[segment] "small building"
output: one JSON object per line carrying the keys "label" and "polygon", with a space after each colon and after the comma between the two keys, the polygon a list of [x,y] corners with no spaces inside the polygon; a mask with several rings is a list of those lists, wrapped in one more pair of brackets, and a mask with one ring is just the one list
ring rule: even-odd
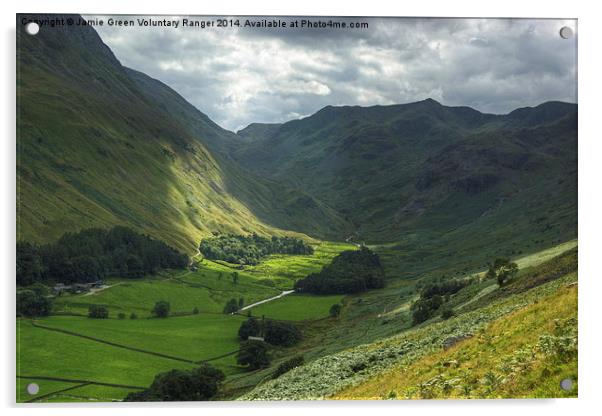
{"label": "small building", "polygon": [[263,337],[252,336],[248,336],[247,340],[252,341],[259,341],[263,342],[265,341]]}
{"label": "small building", "polygon": [[72,292],[77,294],[82,293],[89,291],[92,286],[92,284],[90,283],[77,283],[72,285]]}
{"label": "small building", "polygon": [[58,296],[62,294],[64,292],[72,290],[70,285],[66,285],[62,283],[58,283],[53,287],[52,291],[53,295]]}

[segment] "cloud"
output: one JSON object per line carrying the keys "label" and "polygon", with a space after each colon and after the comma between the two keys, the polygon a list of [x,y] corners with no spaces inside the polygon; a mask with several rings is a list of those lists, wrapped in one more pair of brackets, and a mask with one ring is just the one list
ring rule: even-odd
{"label": "cloud", "polygon": [[564,40],[558,34],[560,27],[567,25],[576,29],[576,21],[523,19],[333,18],[335,22],[369,22],[369,29],[339,29],[201,28],[95,27],[101,37],[124,65],[143,72],[168,84],[195,106],[225,128],[237,130],[253,122],[283,122],[298,116],[311,114],[327,105],[382,105],[415,101],[431,97],[447,105],[467,105],[484,112],[505,113],[519,107],[536,105],[549,100],[576,101],[576,39]]}

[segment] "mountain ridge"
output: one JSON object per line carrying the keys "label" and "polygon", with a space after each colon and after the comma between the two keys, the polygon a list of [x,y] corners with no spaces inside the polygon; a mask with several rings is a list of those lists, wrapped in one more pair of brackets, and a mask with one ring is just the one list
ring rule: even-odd
{"label": "mountain ridge", "polygon": [[[479,229],[483,217],[514,218],[522,207],[529,206],[526,191],[541,194],[543,211],[558,203],[568,211],[551,215],[569,238],[573,227],[568,210],[576,204],[575,171],[570,168],[575,162],[577,104],[553,102],[517,109],[505,115],[486,114],[466,106],[448,107],[432,99],[388,106],[327,106],[307,117],[282,123],[254,123],[235,133],[222,128],[165,83],[123,66],[90,26],[73,29],[45,30],[33,38],[19,30],[17,56],[19,72],[18,95],[18,237],[42,242],[58,238],[62,232],[84,227],[129,224],[191,252],[201,237],[218,232],[301,233],[318,238],[342,240],[354,232],[371,242],[399,242],[406,234],[421,233],[434,236],[453,228]],[[524,215],[528,224],[537,208]]]}
{"label": "mountain ridge", "polygon": [[[280,186],[242,171],[224,156],[226,148],[238,139],[234,133],[222,129],[163,83],[122,66],[90,26],[70,28],[45,29],[35,36],[30,36],[19,30],[17,36],[18,85],[17,152],[17,239],[38,242],[54,241],[65,232],[98,226],[127,225],[159,238],[189,253],[195,252],[200,238],[216,232],[275,234],[297,233],[293,228],[275,226],[299,223],[299,228],[329,228],[329,224],[343,223],[329,208],[298,191]],[[294,206],[303,201],[310,203],[314,218],[310,221],[300,218]]]}

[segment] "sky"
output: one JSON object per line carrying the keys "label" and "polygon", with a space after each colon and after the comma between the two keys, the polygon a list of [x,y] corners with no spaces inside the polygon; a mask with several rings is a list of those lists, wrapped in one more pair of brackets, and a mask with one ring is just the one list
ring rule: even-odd
{"label": "sky", "polygon": [[[111,27],[106,25],[94,28],[123,65],[142,72],[167,84],[222,127],[236,131],[254,122],[277,123],[308,116],[328,105],[385,105],[405,103],[431,98],[450,106],[469,106],[483,112],[503,114],[520,107],[533,106],[549,100],[576,102],[576,36],[567,40],[558,35],[560,28],[567,25],[576,31],[576,22],[570,20],[365,18],[339,18],[335,21],[368,22],[368,29],[236,28]],[[299,19],[282,17],[283,22]],[[243,24],[247,17],[237,17]],[[310,18],[326,21],[330,18]],[[263,17],[248,18],[257,21]]]}

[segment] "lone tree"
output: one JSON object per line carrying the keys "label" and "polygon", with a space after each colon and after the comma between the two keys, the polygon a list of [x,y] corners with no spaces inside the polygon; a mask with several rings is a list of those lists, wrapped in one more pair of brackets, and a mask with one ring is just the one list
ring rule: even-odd
{"label": "lone tree", "polygon": [[455,315],[455,314],[452,308],[448,306],[444,306],[442,309],[441,316],[441,318],[445,320],[449,319]]}
{"label": "lone tree", "polygon": [[332,305],[329,311],[331,317],[335,317],[335,318],[339,316],[341,312],[342,308],[343,307],[339,304],[335,304],[333,305]]}
{"label": "lone tree", "polygon": [[238,299],[238,306],[240,310],[244,305],[244,297],[243,299],[242,297]]}
{"label": "lone tree", "polygon": [[490,264],[487,274],[486,273],[487,278],[495,278],[500,286],[504,285],[506,282],[516,275],[518,271],[518,267],[516,263],[512,262],[507,258],[497,258],[494,262]]}
{"label": "lone tree", "polygon": [[238,303],[236,300],[237,299],[231,298],[226,304],[223,311],[226,314],[231,314],[236,312],[239,310]]}
{"label": "lone tree", "polygon": [[156,302],[151,312],[153,316],[160,318],[165,318],[169,316],[170,310],[170,303],[164,300]]}
{"label": "lone tree", "polygon": [[232,280],[233,284],[237,284],[238,282],[239,277],[238,272],[233,272],[232,275]]}
{"label": "lone tree", "polygon": [[89,308],[88,317],[95,319],[107,319],[109,314],[108,309],[104,306],[94,305],[90,305]]}
{"label": "lone tree", "polygon": [[149,388],[139,392],[129,394],[124,401],[202,401],[210,399],[217,394],[222,382],[225,378],[223,372],[205,363],[202,367],[191,370],[172,370],[168,372],[158,374]]}
{"label": "lone tree", "polygon": [[256,370],[262,368],[268,367],[271,361],[268,352],[268,346],[264,342],[252,340],[252,341],[247,340],[241,344],[240,350],[237,356],[237,363],[241,365],[246,365],[251,370]]}

